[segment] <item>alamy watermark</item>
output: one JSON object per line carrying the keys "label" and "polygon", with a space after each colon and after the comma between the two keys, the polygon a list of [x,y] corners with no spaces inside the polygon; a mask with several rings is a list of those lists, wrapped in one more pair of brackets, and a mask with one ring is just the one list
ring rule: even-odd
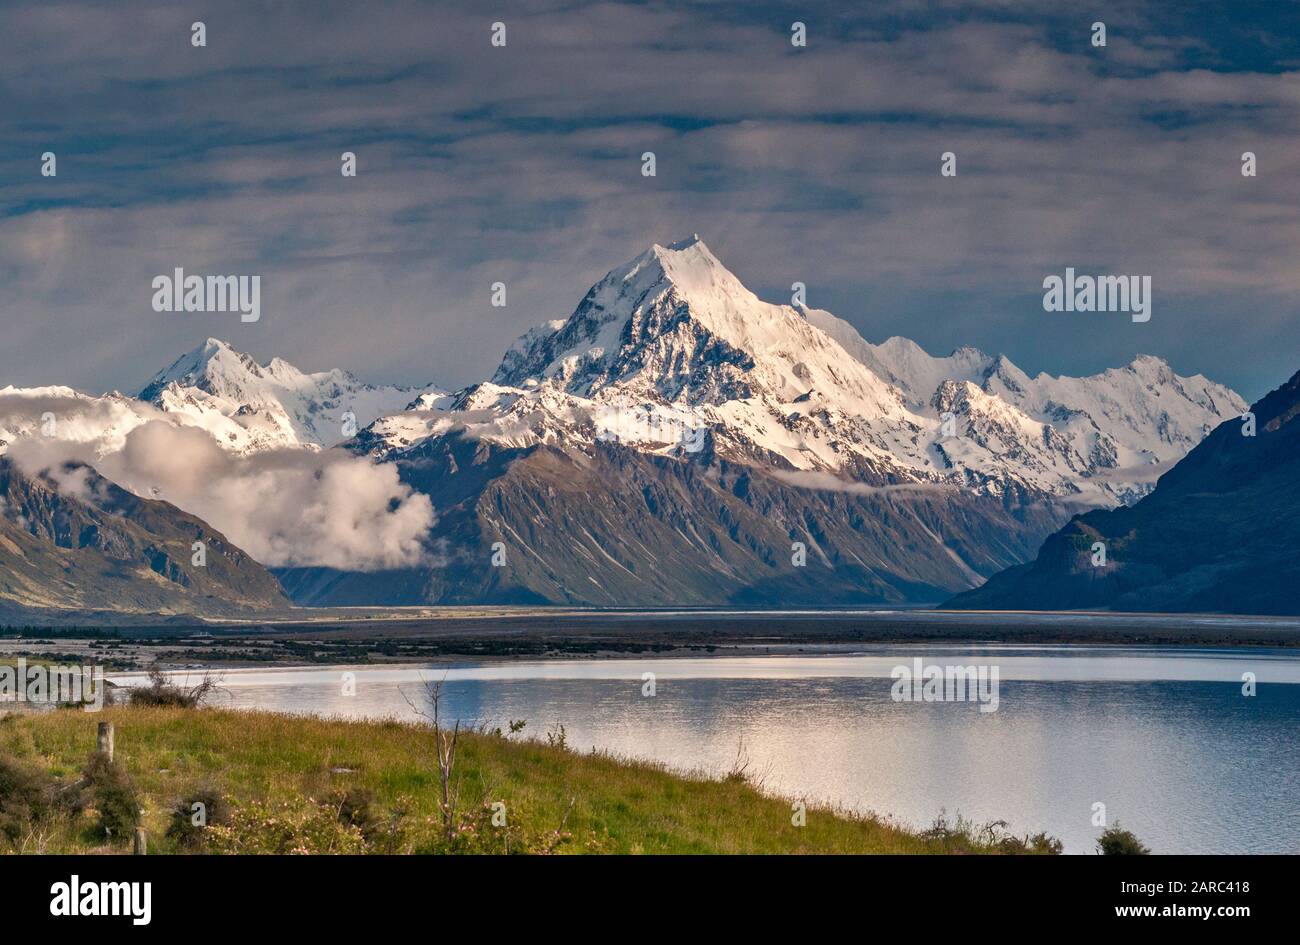
{"label": "alamy watermark", "polygon": [[239,312],[243,323],[253,323],[260,320],[260,276],[211,276],[185,275],[183,268],[176,268],[171,276],[165,275],[156,276],[151,283],[153,290],[152,306],[155,312]]}
{"label": "alamy watermark", "polygon": [[1044,290],[1043,309],[1050,312],[1130,312],[1134,323],[1143,323],[1150,320],[1152,312],[1152,276],[1078,275],[1073,267],[1066,267],[1064,278],[1054,274],[1044,278],[1042,285]]}
{"label": "alamy watermark", "polygon": [[51,887],[50,915],[57,917],[90,916],[94,917],[117,916],[131,917],[134,926],[150,925],[151,918],[152,882],[104,882],[82,881],[78,874],[72,874],[68,882],[56,882]]}
{"label": "alamy watermark", "polygon": [[891,688],[891,699],[896,702],[978,702],[980,713],[996,712],[1000,704],[999,685],[999,667],[995,665],[925,665],[919,656],[908,665],[894,666],[890,675],[895,681]]}
{"label": "alamy watermark", "polygon": [[673,444],[687,453],[697,453],[704,450],[707,428],[691,424],[683,417],[662,413],[650,408],[615,404],[601,407],[593,413],[592,419],[597,428],[596,440],[603,442],[647,442]]}
{"label": "alamy watermark", "polygon": [[35,705],[81,705],[85,712],[97,711],[104,708],[106,685],[102,666],[28,664],[25,658],[19,658],[14,665],[0,665],[0,703],[19,703]]}

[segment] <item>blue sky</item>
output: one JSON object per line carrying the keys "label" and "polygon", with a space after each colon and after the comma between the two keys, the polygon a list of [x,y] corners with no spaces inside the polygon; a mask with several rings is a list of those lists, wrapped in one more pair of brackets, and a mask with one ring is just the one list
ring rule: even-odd
{"label": "blue sky", "polygon": [[[810,303],[849,318],[870,341],[904,333],[937,354],[967,344],[1007,354],[1029,372],[1088,373],[1157,353],[1182,373],[1205,373],[1254,399],[1300,368],[1300,16],[1294,3],[1054,3],[885,1],[869,3],[552,3],[126,2],[4,2],[0,18],[0,384],[136,389],[178,354],[213,334],[262,359],[280,355],[308,370],[345,366],[365,378],[458,386],[489,375],[512,338],[534,324],[567,315],[601,274],[650,246],[699,232],[721,260],[764,299],[787,301],[792,281],[807,283]],[[1043,312],[1041,280],[1068,267],[1153,277],[1153,320],[1137,326],[1121,315]],[[153,313],[150,280],[179,266],[196,273],[261,274],[264,319],[250,326],[229,315]],[[343,150],[359,155],[355,180],[338,174]],[[1241,177],[1240,153],[1257,153],[1259,176]],[[790,23],[807,23],[808,47],[790,46]],[[942,152],[957,153],[958,177],[939,176]],[[489,306],[494,281],[509,285],[507,308]],[[58,154],[58,177],[39,175],[42,152]],[[206,22],[208,47],[189,45],[193,20]],[[507,23],[507,47],[489,45],[492,21]],[[1092,21],[1107,23],[1107,47],[1090,46]],[[656,152],[658,176],[640,176],[640,154]]]}

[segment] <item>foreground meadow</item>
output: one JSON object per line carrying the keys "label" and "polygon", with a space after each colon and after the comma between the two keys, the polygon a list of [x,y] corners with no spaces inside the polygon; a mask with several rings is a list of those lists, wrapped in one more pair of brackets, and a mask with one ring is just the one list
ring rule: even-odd
{"label": "foreground meadow", "polygon": [[[1053,852],[1048,838],[1016,839],[998,828],[939,821],[927,831],[914,831],[874,818],[809,805],[800,817],[797,802],[764,794],[740,768],[716,779],[565,747],[562,733],[549,733],[545,741],[524,738],[522,732],[460,731],[449,766],[444,767],[452,733],[406,722],[327,719],[217,709],[126,705],[91,714],[71,709],[0,717],[0,847],[10,852],[130,852],[140,826],[148,853],[212,852],[243,853],[909,853]],[[98,722],[113,723],[116,744],[113,762],[95,752]]]}

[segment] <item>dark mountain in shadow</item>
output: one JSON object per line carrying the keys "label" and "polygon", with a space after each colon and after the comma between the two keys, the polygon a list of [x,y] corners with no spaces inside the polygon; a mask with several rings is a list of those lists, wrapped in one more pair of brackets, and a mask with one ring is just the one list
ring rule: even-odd
{"label": "dark mountain in shadow", "polygon": [[[1300,377],[1300,372],[1252,407],[1256,432],[1252,437],[1244,420],[1225,421],[1159,481],[1155,490],[1132,507],[1090,512],[1075,518],[1045,541],[1035,560],[995,575],[983,586],[952,598],[945,606],[966,609],[1051,610],[1090,609],[1123,611],[1300,614]],[[1094,546],[1098,541],[1105,544],[1105,565],[1094,566]]]}

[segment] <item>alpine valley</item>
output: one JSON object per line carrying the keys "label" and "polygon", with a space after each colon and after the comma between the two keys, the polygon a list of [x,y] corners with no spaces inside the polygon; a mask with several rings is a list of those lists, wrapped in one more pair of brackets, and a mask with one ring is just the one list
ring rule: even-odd
{"label": "alpine valley", "polygon": [[[277,357],[265,365],[212,338],[148,380],[138,395],[91,396],[63,387],[0,389],[0,453],[10,452],[0,545],[0,600],[36,609],[75,605],[140,612],[262,611],[283,606],[255,554],[297,605],[527,603],[609,606],[902,604],[939,602],[1033,559],[1043,541],[1080,511],[1130,506],[1222,422],[1240,417],[1247,405],[1232,390],[1148,356],[1088,378],[1029,376],[1005,358],[965,347],[935,358],[904,337],[869,344],[850,324],[825,311],[760,301],[696,237],[648,251],[599,280],[569,317],[533,328],[508,350],[491,379],[457,391],[365,384],[343,371],[305,374]],[[341,564],[320,551],[278,547],[223,519],[220,506],[189,507],[181,497],[151,495],[137,482],[107,483],[114,457],[132,449],[133,437],[158,424],[203,434],[236,464],[313,455],[344,458],[391,476],[401,502],[427,501],[433,511],[413,550]],[[198,574],[157,560],[184,560],[195,528],[244,538],[249,550],[222,544],[225,567]],[[38,459],[53,453],[19,446],[43,438],[77,445],[77,466]],[[194,592],[138,594],[135,581],[161,582]],[[59,501],[74,529],[52,525]]]}

